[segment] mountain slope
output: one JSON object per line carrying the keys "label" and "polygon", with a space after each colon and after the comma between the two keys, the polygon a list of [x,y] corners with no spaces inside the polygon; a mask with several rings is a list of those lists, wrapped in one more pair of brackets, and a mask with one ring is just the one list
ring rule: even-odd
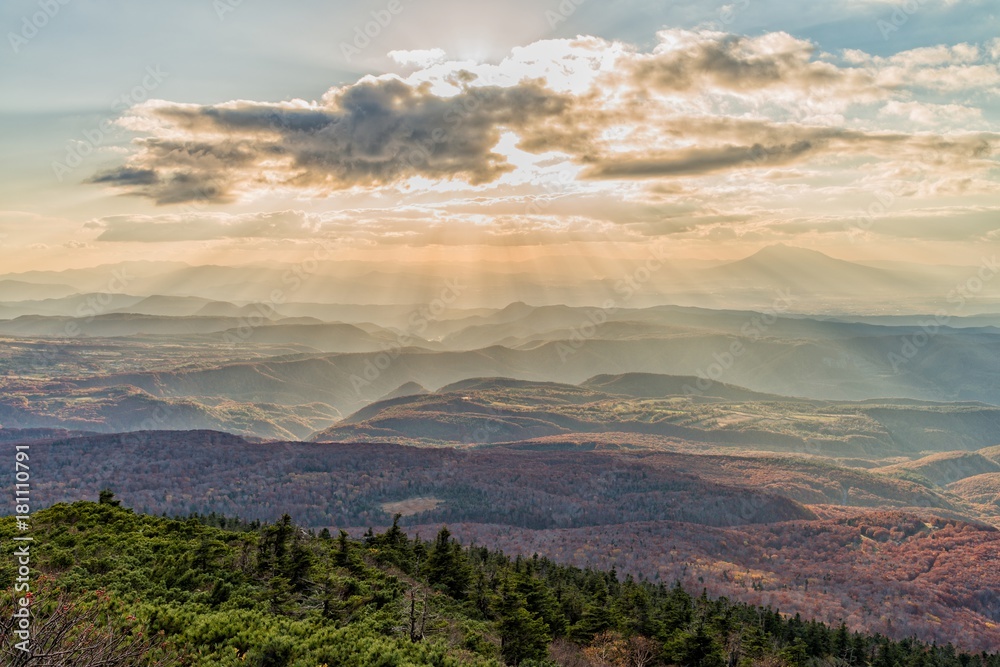
{"label": "mountain slope", "polygon": [[[901,638],[915,635],[980,651],[999,647],[1000,585],[993,562],[1000,536],[996,530],[921,508],[890,512],[822,505],[806,508],[781,496],[803,480],[809,465],[781,460],[592,452],[460,451],[357,444],[319,446],[301,443],[251,443],[227,434],[154,432],[33,441],[31,462],[51,474],[38,477],[38,496],[55,501],[114,483],[124,501],[157,514],[197,511],[218,524],[222,515],[279,520],[285,511],[301,516],[308,527],[346,528],[358,535],[368,526],[387,526],[400,506],[422,499],[421,508],[400,523],[406,530],[432,536],[445,521],[484,556],[498,545],[525,556],[516,567],[532,569],[540,564],[531,553],[645,577],[664,592],[676,578],[698,591],[780,608],[789,620],[795,614]],[[225,557],[216,541],[230,541],[199,529],[195,521],[132,524],[132,518],[105,513],[99,517],[58,510],[35,513],[38,563],[55,576],[85,577],[89,588],[129,593],[125,603],[157,604],[163,594],[175,605],[195,600],[202,610],[250,610],[299,599],[321,610],[325,576],[321,570],[302,578],[315,584],[284,593],[306,571],[268,569],[297,553],[291,541],[274,552],[276,533],[266,526]],[[357,553],[368,565],[391,554],[402,538],[397,530],[389,542],[371,538]],[[847,471],[835,484],[881,484],[883,489],[907,489],[905,482]],[[279,603],[241,588],[239,576],[260,573],[260,595],[276,595]],[[227,573],[228,595],[203,578],[214,564]],[[321,567],[339,562],[335,553],[316,552],[314,558],[296,557]],[[412,554],[392,562],[403,581],[413,562]],[[283,539],[309,544],[304,532],[286,531]],[[150,541],[137,553],[129,545],[130,534]],[[0,518],[0,537],[9,538],[14,522]],[[185,633],[191,622],[165,625],[168,632]],[[223,524],[251,532],[255,527],[227,519]],[[609,596],[625,582],[605,579]],[[762,492],[776,482],[786,484],[784,492]],[[11,558],[0,559],[0,576],[10,569]],[[361,613],[362,606],[343,608],[344,616]],[[186,540],[174,554],[169,539]],[[13,549],[12,540],[2,539],[0,549]],[[741,478],[740,470],[754,470],[750,479]],[[435,604],[436,613],[446,613],[447,605]],[[234,627],[246,629],[249,616]]]}
{"label": "mountain slope", "polygon": [[947,489],[970,503],[987,506],[982,509],[984,513],[990,512],[995,513],[1000,512],[1000,473],[993,472],[969,476],[948,485]]}
{"label": "mountain slope", "polygon": [[976,452],[942,452],[925,457],[918,460],[876,469],[880,472],[888,474],[911,473],[916,474],[941,487],[970,477],[992,473],[1000,473],[1000,465]]}
{"label": "mountain slope", "polygon": [[[795,400],[785,396],[750,391],[745,388],[720,382],[706,383],[702,378],[691,376],[673,376],[649,373],[625,373],[616,375],[597,375],[582,382],[580,386],[609,394],[622,395],[638,398],[654,398],[685,395],[692,393],[703,396],[740,401],[782,401]],[[700,387],[707,384],[703,391]]]}
{"label": "mountain slope", "polygon": [[[239,341],[260,344],[298,345],[307,347],[319,352],[335,353],[381,352],[399,346],[399,336],[390,331],[372,326],[366,330],[354,325],[339,323],[306,323],[300,324],[286,323],[280,320],[274,323],[258,327],[246,326],[226,331],[222,334]],[[428,342],[411,335],[406,342],[413,347],[433,347]]]}
{"label": "mountain slope", "polygon": [[[33,583],[36,625],[35,659],[65,665],[64,655],[79,654],[108,667],[216,667],[234,665],[305,667],[328,664],[343,667],[501,667],[505,665],[592,665],[604,655],[623,665],[680,664],[720,665],[730,662],[834,664],[857,653],[875,658],[879,664],[920,664],[930,667],[997,667],[998,655],[973,655],[916,641],[897,642],[783,614],[773,607],[757,608],[722,598],[695,597],[680,587],[619,578],[616,572],[575,569],[538,556],[516,560],[495,551],[460,546],[443,527],[432,541],[408,537],[397,525],[361,540],[303,533],[287,515],[273,524],[258,525],[214,515],[175,519],[138,515],[120,506],[112,493],[102,493],[101,502],[59,505],[37,513],[34,526],[39,537],[31,556],[49,576]],[[970,608],[945,616],[946,629],[965,619],[975,631],[983,626]],[[0,595],[0,615],[13,619],[18,602],[14,595]],[[5,629],[0,654],[17,657],[12,631]],[[961,649],[988,646],[989,637],[970,640],[966,633],[958,639]],[[15,535],[13,519],[0,519],[0,537]],[[5,562],[15,561],[11,539],[4,539]],[[902,634],[913,627],[909,618],[897,618]],[[12,565],[1,565],[0,576],[14,577]],[[934,526],[946,540],[948,529]]]}
{"label": "mountain slope", "polygon": [[[874,460],[958,447],[973,451],[994,440],[1000,425],[1000,409],[971,404],[924,404],[886,400],[863,402],[832,402],[810,401],[753,392],[740,387],[715,383],[702,394],[689,392],[698,379],[648,374],[627,374],[615,376],[598,376],[578,385],[499,378],[474,378],[447,385],[437,392],[374,402],[310,438],[316,441],[396,442],[405,444],[482,445],[559,436],[605,434],[629,444],[644,435],[659,436],[658,447],[667,446],[673,440],[770,451],[788,451],[835,457],[855,457]],[[970,454],[991,465],[995,465],[978,454]],[[942,485],[953,480],[935,480]]]}
{"label": "mountain slope", "polygon": [[188,399],[171,399],[155,397],[137,388],[128,386],[116,386],[108,388],[94,388],[56,397],[40,394],[0,397],[0,429],[60,428],[104,432],[136,431],[158,429],[186,430],[196,428],[221,430],[248,436],[272,439],[289,439],[302,438],[313,432],[319,423],[331,424],[340,415],[327,405],[316,403],[288,406],[263,403],[245,403],[223,400],[200,402]]}
{"label": "mountain slope", "polygon": [[58,299],[78,293],[78,289],[65,284],[39,284],[18,280],[0,280],[0,302],[9,301],[17,302],[48,299]]}
{"label": "mountain slope", "polygon": [[786,290],[791,292],[830,295],[862,295],[874,293],[912,293],[920,288],[893,271],[836,259],[817,251],[777,244],[763,248],[748,258],[703,271],[703,276],[714,283],[730,285],[745,285],[760,289]]}
{"label": "mountain slope", "polygon": [[[599,374],[646,372],[671,375],[705,376],[709,373],[728,384],[743,386],[757,392],[831,400],[862,400],[886,396],[941,401],[980,401],[1000,405],[1000,388],[994,380],[1000,371],[1000,336],[938,336],[929,341],[918,358],[894,372],[890,355],[899,353],[901,342],[897,336],[817,341],[758,339],[739,340],[723,335],[692,335],[665,341],[654,340],[610,341],[594,339],[576,347],[567,342],[548,343],[526,351],[495,347],[467,352],[437,352],[394,348],[383,353],[323,356],[249,363],[224,363],[207,370],[118,375],[80,381],[86,384],[123,383],[173,395],[222,395],[238,400],[297,403],[321,400],[344,412],[353,411],[410,381],[426,387],[438,387],[468,378],[502,376],[528,380],[578,383]],[[736,342],[743,344],[739,357],[728,358],[723,355]],[[724,369],[716,358],[727,362]]]}

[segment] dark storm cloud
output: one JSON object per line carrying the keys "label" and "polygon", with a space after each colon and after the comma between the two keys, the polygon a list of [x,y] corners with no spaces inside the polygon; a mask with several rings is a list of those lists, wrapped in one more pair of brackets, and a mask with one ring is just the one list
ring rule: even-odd
{"label": "dark storm cloud", "polygon": [[[781,32],[748,37],[705,31],[663,30],[653,52],[643,53],[599,40],[547,41],[499,78],[511,85],[483,85],[489,66],[466,64],[409,77],[370,77],[330,91],[318,102],[293,101],[277,103],[236,101],[210,106],[151,101],[133,108],[122,124],[145,134],[135,141],[135,151],[121,168],[95,176],[91,181],[166,204],[198,201],[221,204],[261,192],[325,196],[342,189],[389,187],[419,176],[437,182],[457,179],[474,185],[494,182],[515,167],[496,147],[506,131],[517,135],[519,150],[582,166],[581,179],[671,179],[816,161],[854,169],[865,160],[900,162],[943,178],[968,178],[970,173],[995,169],[997,134],[988,132],[907,132],[894,125],[876,125],[869,119],[878,109],[866,107],[865,118],[848,120],[850,108],[910,98],[898,83],[880,84],[875,62],[855,67],[834,64],[828,54],[817,54],[812,43]],[[435,92],[458,89],[453,96]]]}
{"label": "dark storm cloud", "polygon": [[122,168],[99,174],[90,179],[90,182],[95,184],[106,183],[111,183],[119,185],[151,185],[157,183],[157,175],[155,171],[151,169],[139,169]]}
{"label": "dark storm cloud", "polygon": [[816,146],[807,140],[790,145],[763,146],[759,144],[752,146],[726,146],[718,148],[679,151],[667,156],[641,159],[608,160],[589,169],[583,176],[590,178],[642,178],[678,175],[699,175],[754,164],[780,165],[793,161],[814,150]]}
{"label": "dark storm cloud", "polygon": [[140,150],[124,168],[97,176],[93,182],[119,185],[164,204],[195,200],[226,201],[242,187],[261,185],[332,189],[389,184],[415,175],[439,179],[461,178],[473,184],[487,182],[512,169],[503,156],[492,151],[503,128],[519,129],[565,112],[570,101],[538,84],[524,83],[509,88],[491,87],[469,88],[453,97],[440,97],[396,79],[368,80],[328,94],[319,106],[238,102],[217,106],[158,104],[143,108],[143,113],[167,125],[173,132],[137,141]]}

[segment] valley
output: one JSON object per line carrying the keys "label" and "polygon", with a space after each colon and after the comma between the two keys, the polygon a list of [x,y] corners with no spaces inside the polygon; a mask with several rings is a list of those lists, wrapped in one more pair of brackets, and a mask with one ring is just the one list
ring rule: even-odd
{"label": "valley", "polygon": [[[107,487],[137,512],[175,516],[208,515],[271,523],[288,514],[308,530],[363,536],[370,526],[384,531],[395,519],[409,535],[431,535],[445,524],[461,542],[672,584],[865,632],[903,639],[912,635],[978,652],[1000,649],[1000,584],[991,565],[1000,555],[1000,322],[985,314],[950,320],[930,334],[918,315],[859,315],[856,319],[784,309],[732,310],[677,306],[615,307],[509,304],[429,312],[428,307],[285,303],[275,306],[188,296],[104,297],[115,308],[103,313],[73,313],[87,299],[62,295],[55,282],[43,301],[7,302],[12,318],[0,320],[0,444],[29,444],[38,473],[34,488],[44,507],[86,498]],[[828,261],[778,248],[725,271],[758,271],[764,257],[776,267]],[[857,280],[887,279],[878,268],[860,267]],[[922,341],[907,357],[907,341]]]}
{"label": "valley", "polygon": [[0,2],[7,43],[0,102],[0,478],[0,667],[1000,667],[1000,11],[984,0],[666,1],[636,0],[281,2],[78,2]]}

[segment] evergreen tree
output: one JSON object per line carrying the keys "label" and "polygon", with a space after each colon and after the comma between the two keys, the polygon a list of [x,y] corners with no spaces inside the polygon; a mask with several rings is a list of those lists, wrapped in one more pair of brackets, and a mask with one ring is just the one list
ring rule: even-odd
{"label": "evergreen tree", "polygon": [[512,582],[506,581],[502,587],[498,624],[498,628],[501,640],[501,653],[505,661],[511,665],[519,665],[526,660],[541,660],[546,658],[551,637],[545,622],[526,608],[524,600],[518,593]]}
{"label": "evergreen tree", "polygon": [[440,587],[450,596],[460,600],[465,599],[466,592],[469,585],[470,575],[468,565],[463,551],[460,545],[451,538],[451,534],[446,527],[442,527],[438,534],[430,551],[424,568],[424,572],[431,584]]}
{"label": "evergreen tree", "polygon": [[99,504],[117,507],[121,506],[121,501],[117,500],[113,491],[106,488],[99,491]]}

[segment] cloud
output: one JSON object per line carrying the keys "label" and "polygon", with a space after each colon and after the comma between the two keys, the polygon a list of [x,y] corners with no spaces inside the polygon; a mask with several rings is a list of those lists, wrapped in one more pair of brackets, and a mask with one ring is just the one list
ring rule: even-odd
{"label": "cloud", "polygon": [[873,217],[865,217],[861,211],[854,215],[819,215],[792,219],[775,223],[767,230],[772,234],[791,238],[812,233],[825,233],[849,231],[853,237],[884,238],[896,243],[899,239],[944,242],[965,242],[976,243],[990,240],[1000,233],[1000,206],[950,206],[946,207],[933,207],[915,210],[898,210],[888,211]]}
{"label": "cloud", "polygon": [[152,169],[142,169],[122,168],[104,174],[100,174],[92,178],[90,182],[99,184],[104,183],[110,183],[125,186],[144,186],[156,184],[158,180],[158,175],[156,171]]}
{"label": "cloud", "polygon": [[[847,3],[858,6],[877,6],[881,7],[886,6],[900,7],[899,0],[847,0]],[[948,7],[962,3],[973,4],[981,0],[917,0],[921,5],[931,3],[942,5]]]}
{"label": "cloud", "polygon": [[949,125],[958,121],[968,125],[982,121],[983,114],[981,109],[959,104],[938,104],[913,101],[901,101],[891,100],[879,110],[879,116],[904,118],[916,124],[928,126],[943,125]]}
{"label": "cloud", "polygon": [[404,50],[394,50],[389,52],[388,55],[394,61],[402,65],[413,65],[421,67],[427,67],[431,65],[445,60],[446,56],[446,52],[442,49],[438,48],[432,49]]}
{"label": "cloud", "polygon": [[875,56],[856,50],[845,50],[844,57],[847,62],[859,66],[872,73],[878,86],[888,90],[907,91],[912,94],[925,90],[943,93],[970,92],[993,98],[997,93],[996,87],[1000,84],[1000,68],[995,51],[995,43],[988,44],[983,48],[974,44],[961,43],[953,45],[940,45],[911,49],[888,56]]}
{"label": "cloud", "polygon": [[110,216],[89,221],[83,228],[101,230],[96,240],[104,242],[140,242],[144,243],[259,238],[287,239],[304,238],[313,238],[321,226],[318,217],[298,211],[280,211],[274,212],[233,215],[221,213],[214,214],[204,213],[166,215],[161,216],[133,215]]}
{"label": "cloud", "polygon": [[591,165],[582,175],[587,178],[615,179],[654,178],[677,176],[697,176],[739,169],[766,169],[821,158],[827,160],[855,160],[859,158],[909,161],[911,165],[923,165],[925,169],[946,171],[985,170],[995,165],[994,153],[1000,140],[999,134],[969,132],[945,136],[896,132],[872,132],[834,127],[820,127],[791,123],[773,123],[732,119],[719,120],[693,117],[674,122],[686,129],[687,138],[697,138],[694,146],[659,152],[649,150],[638,153],[608,152],[591,158]]}
{"label": "cloud", "polygon": [[461,179],[473,184],[489,182],[513,168],[502,155],[494,152],[502,128],[523,129],[564,113],[570,101],[536,83],[527,82],[508,87],[468,87],[453,97],[440,97],[395,77],[385,77],[330,91],[320,103],[263,103],[239,101],[213,107],[153,102],[134,108],[131,123],[154,128],[153,136],[138,140],[139,152],[127,166],[97,175],[91,181],[125,187],[134,194],[150,197],[162,204],[189,201],[225,202],[256,188],[277,187],[328,190],[387,185],[415,176],[444,180]]}
{"label": "cloud", "polygon": [[954,207],[935,209],[926,209],[914,212],[901,212],[875,221],[872,226],[873,231],[883,235],[902,238],[945,241],[983,241],[1000,231],[1000,207]]}
{"label": "cloud", "polygon": [[816,59],[816,48],[809,42],[781,32],[752,37],[708,31],[665,30],[658,33],[660,42],[649,55],[638,55],[633,62],[633,75],[639,86],[650,86],[663,91],[700,93],[714,89],[745,93],[758,93],[780,88],[799,90],[849,90],[856,95],[863,92],[877,94],[871,73],[859,68],[847,68]]}
{"label": "cloud", "polygon": [[[365,77],[355,83],[332,89],[318,101],[263,102],[240,100],[210,106],[151,100],[130,110],[120,123],[141,135],[123,166],[94,176],[91,181],[164,204],[198,201],[220,204],[257,197],[333,197],[393,191],[412,198],[422,193],[497,191],[520,183],[524,195],[555,172],[570,174],[577,195],[604,182],[680,181],[702,201],[724,198],[759,201],[765,196],[792,196],[817,174],[845,189],[871,188],[877,171],[889,175],[909,169],[923,175],[914,197],[987,190],[995,183],[999,137],[975,100],[992,97],[996,64],[987,60],[995,46],[957,45],[914,49],[883,57],[850,50],[838,57],[818,52],[811,42],[779,32],[750,37],[710,31],[663,30],[651,51],[593,37],[541,41],[515,50],[500,63],[441,62],[439,52],[397,52],[397,60],[428,63],[408,76]],[[206,223],[211,232],[228,238],[285,231],[293,238],[311,228],[306,221],[283,222],[273,230],[259,219]],[[199,235],[191,220],[159,221],[141,236]],[[137,233],[137,220],[105,221],[104,241]],[[938,92],[961,89],[969,93],[960,102],[941,103]],[[773,169],[793,165],[802,176],[775,180]],[[717,214],[743,219],[748,212],[739,208]]]}
{"label": "cloud", "polygon": [[677,175],[698,175],[729,169],[743,165],[751,165],[763,163],[778,165],[794,161],[815,150],[817,146],[807,141],[800,141],[790,145],[762,146],[758,144],[751,146],[726,146],[708,149],[689,149],[658,157],[618,158],[605,159],[584,173],[590,178],[641,178]]}
{"label": "cloud", "polygon": [[[345,245],[383,244],[416,246],[477,244],[494,245],[528,245],[560,242],[560,234],[577,241],[638,240],[654,231],[658,234],[682,234],[719,221],[717,212],[694,203],[666,202],[643,196],[640,191],[614,195],[586,193],[576,196],[514,196],[485,199],[452,200],[443,205],[399,206],[388,208],[364,208],[322,213],[288,210],[266,213],[212,213],[194,212],[154,215],[116,215],[93,219],[82,225],[87,230],[97,233],[96,242],[154,243],[264,239],[269,240],[307,240],[322,239]],[[470,219],[478,220],[480,224],[468,225]]]}

